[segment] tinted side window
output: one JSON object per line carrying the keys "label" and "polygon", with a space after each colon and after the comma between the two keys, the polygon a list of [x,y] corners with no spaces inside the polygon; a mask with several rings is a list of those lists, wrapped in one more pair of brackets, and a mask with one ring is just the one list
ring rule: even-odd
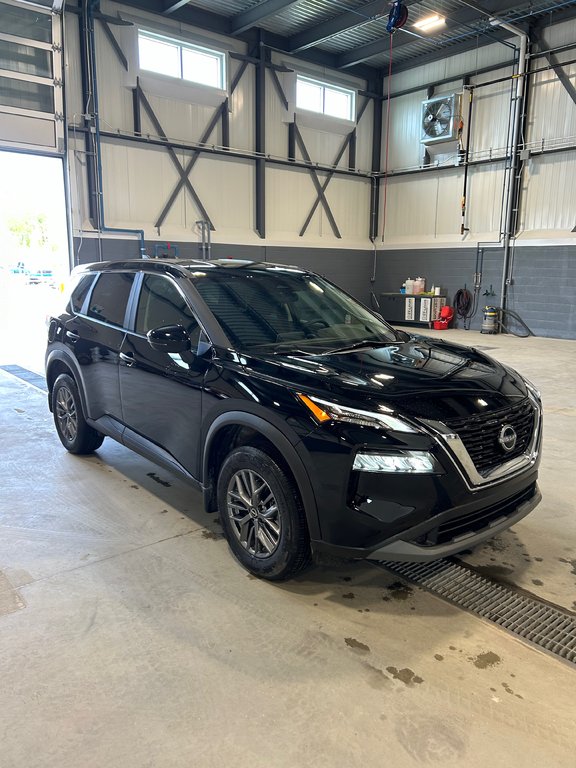
{"label": "tinted side window", "polygon": [[123,327],[127,303],[134,279],[134,273],[103,273],[99,277],[91,296],[88,312],[88,316],[119,327]]}
{"label": "tinted side window", "polygon": [[195,331],[199,331],[199,326],[189,306],[172,281],[162,276],[152,275],[145,275],[142,285],[136,319],[136,332],[143,335],[152,329],[169,325],[182,325],[191,334]]}
{"label": "tinted side window", "polygon": [[79,313],[81,310],[85,299],[95,279],[96,275],[94,273],[82,275],[75,288],[73,289],[68,307],[68,311],[75,313]]}

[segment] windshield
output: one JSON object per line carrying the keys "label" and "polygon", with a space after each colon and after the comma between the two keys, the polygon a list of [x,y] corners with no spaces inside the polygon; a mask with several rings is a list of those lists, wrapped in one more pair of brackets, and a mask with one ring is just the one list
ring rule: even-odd
{"label": "windshield", "polygon": [[368,345],[380,343],[385,344],[398,339],[392,328],[352,298],[318,276],[292,269],[272,266],[268,268],[218,269],[195,276],[195,286],[236,348],[253,351],[262,350],[281,351],[300,350],[315,354],[343,348],[364,342]]}

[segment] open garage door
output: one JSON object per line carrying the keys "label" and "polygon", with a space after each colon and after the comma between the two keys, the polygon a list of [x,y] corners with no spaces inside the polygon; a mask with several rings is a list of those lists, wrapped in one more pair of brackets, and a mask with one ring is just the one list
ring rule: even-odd
{"label": "open garage door", "polygon": [[64,128],[62,46],[62,20],[60,14],[53,13],[52,8],[6,0],[0,0],[0,148],[59,155],[64,154]]}

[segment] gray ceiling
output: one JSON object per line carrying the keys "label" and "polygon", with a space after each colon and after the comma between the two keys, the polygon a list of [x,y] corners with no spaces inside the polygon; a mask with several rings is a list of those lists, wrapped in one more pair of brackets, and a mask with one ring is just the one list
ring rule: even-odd
{"label": "gray ceiling", "polygon": [[[269,47],[291,53],[327,66],[367,75],[381,69],[388,69],[390,57],[390,36],[386,29],[391,3],[379,0],[190,0],[127,0],[128,4],[225,34],[237,36],[249,42],[263,41]],[[424,0],[420,2],[405,1],[409,14],[407,24],[393,34],[392,68],[396,72],[509,38],[511,34],[489,22],[491,17],[514,23],[528,31],[532,28],[541,31],[551,24],[576,18],[576,1],[527,0],[484,0],[480,3],[457,0]],[[438,13],[447,19],[440,31],[423,34],[413,27],[413,23],[432,13]]]}

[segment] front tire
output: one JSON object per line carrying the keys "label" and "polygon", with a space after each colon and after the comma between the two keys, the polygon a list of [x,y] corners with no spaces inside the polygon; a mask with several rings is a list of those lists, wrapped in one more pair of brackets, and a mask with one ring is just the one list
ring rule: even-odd
{"label": "front tire", "polygon": [[284,469],[263,451],[246,445],[233,450],[223,463],[218,480],[217,488],[220,519],[231,550],[238,561],[253,574],[269,580],[282,580],[292,577],[310,563],[310,542],[302,503],[294,482]]}
{"label": "front tire", "polygon": [[52,409],[56,430],[61,443],[70,453],[83,455],[92,453],[100,447],[104,439],[103,435],[88,425],[85,419],[77,386],[73,378],[67,374],[60,374],[55,382],[52,393]]}

